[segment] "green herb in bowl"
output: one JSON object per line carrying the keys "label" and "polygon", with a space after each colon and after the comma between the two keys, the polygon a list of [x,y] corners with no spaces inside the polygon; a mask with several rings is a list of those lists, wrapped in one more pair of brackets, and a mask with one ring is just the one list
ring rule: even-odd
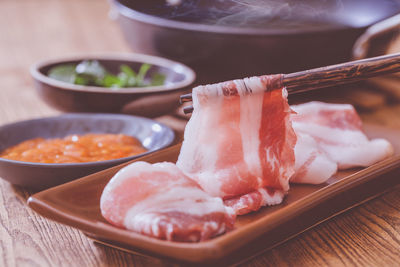
{"label": "green herb in bowl", "polygon": [[148,86],[159,86],[164,84],[165,79],[165,75],[158,73],[153,73],[151,77],[145,77],[152,65],[146,63],[142,64],[137,72],[127,65],[124,64],[120,66],[120,72],[116,75],[109,72],[96,60],[85,60],[76,65],[74,64],[64,64],[56,66],[50,69],[47,76],[60,81],[81,85],[96,86],[100,87],[113,88],[145,87]]}

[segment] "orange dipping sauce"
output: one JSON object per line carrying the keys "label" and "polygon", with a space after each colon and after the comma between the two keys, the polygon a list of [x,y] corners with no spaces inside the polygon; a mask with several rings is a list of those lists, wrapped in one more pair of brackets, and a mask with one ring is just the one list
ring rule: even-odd
{"label": "orange dipping sauce", "polygon": [[0,157],[13,160],[29,162],[50,163],[73,163],[90,162],[108,160],[131,156],[147,151],[142,145],[139,140],[133,137],[121,134],[88,134],[84,135],[71,135],[64,138],[50,139],[37,138],[25,141],[15,146],[9,148],[0,153]]}

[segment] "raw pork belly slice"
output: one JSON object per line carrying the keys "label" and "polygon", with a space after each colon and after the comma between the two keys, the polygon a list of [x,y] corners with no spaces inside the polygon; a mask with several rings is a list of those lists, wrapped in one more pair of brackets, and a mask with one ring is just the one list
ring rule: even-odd
{"label": "raw pork belly slice", "polygon": [[[339,170],[359,166],[369,166],[393,154],[393,147],[389,142],[383,139],[376,139],[368,140],[362,129],[362,123],[353,106],[346,104],[330,104],[319,102],[310,102],[303,104],[290,107],[298,114],[292,114],[291,118],[293,127],[298,137],[298,142],[295,147],[296,163],[296,173],[291,180],[295,182],[314,183],[319,183],[323,182],[333,174],[335,169],[332,164],[337,164]],[[314,158],[313,154],[319,154]],[[302,171],[308,168],[306,172]]]}
{"label": "raw pork belly slice", "polygon": [[[278,200],[265,194],[257,191],[262,188],[265,192],[280,191],[282,196],[289,188],[288,180],[294,171],[294,148],[296,137],[289,121],[291,111],[287,102],[287,91],[282,88],[274,89],[273,76],[261,76],[196,87],[192,92],[194,110],[185,130],[184,140],[177,165],[186,175],[198,182],[205,191],[213,196],[220,197],[225,200],[233,198],[237,199],[226,203],[244,203],[240,198],[248,199],[253,197],[251,210],[257,210],[261,205],[278,204],[282,199]],[[253,203],[261,203],[257,208]],[[233,208],[240,206],[231,204]],[[244,206],[239,210],[246,210]],[[249,193],[247,197],[242,196]],[[259,200],[262,195],[263,199]]]}
{"label": "raw pork belly slice", "polygon": [[225,207],[221,199],[209,196],[193,181],[184,175],[174,164],[165,162],[163,163],[151,164],[144,162],[135,162],[120,170],[110,181],[106,186],[101,197],[100,206],[103,217],[112,224],[140,233],[162,239],[173,241],[187,241],[192,242],[204,240],[220,234],[233,227],[235,215],[232,209]]}
{"label": "raw pork belly slice", "polygon": [[253,211],[257,211],[260,207],[274,205],[279,204],[282,202],[285,195],[282,190],[275,190],[272,188],[259,188],[259,189],[250,193],[242,195],[238,197],[225,200],[224,203],[227,206],[233,208],[233,209],[237,215],[243,215]]}
{"label": "raw pork belly slice", "polygon": [[324,182],[329,179],[332,175],[336,173],[337,169],[337,163],[329,158],[324,151],[320,148],[318,144],[313,137],[305,133],[297,132],[297,142],[294,150],[295,152],[295,171],[294,175],[290,178],[290,182],[295,183],[319,184]]}

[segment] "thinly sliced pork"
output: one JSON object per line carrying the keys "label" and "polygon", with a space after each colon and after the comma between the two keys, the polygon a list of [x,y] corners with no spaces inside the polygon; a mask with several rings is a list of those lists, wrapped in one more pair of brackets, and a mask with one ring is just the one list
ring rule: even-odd
{"label": "thinly sliced pork", "polygon": [[[262,76],[197,87],[193,89],[193,102],[194,110],[185,130],[184,140],[177,165],[186,175],[198,182],[205,191],[213,196],[220,197],[225,200],[239,198],[247,194],[260,196],[256,192],[261,189],[280,191],[280,195],[285,194],[289,188],[289,179],[294,172],[294,148],[296,137],[289,121],[291,111],[287,102],[287,92],[284,88],[268,91],[270,85],[270,76]],[[278,204],[282,200],[268,203],[268,197],[261,201],[252,201],[261,205]],[[261,208],[252,206],[251,211]]]}
{"label": "thinly sliced pork", "polygon": [[305,104],[290,106],[297,113],[291,115],[292,124],[298,138],[298,141],[295,147],[296,163],[296,173],[291,179],[292,182],[312,183],[321,183],[326,181],[329,177],[335,173],[334,163],[338,169],[345,169],[359,166],[364,167],[369,166],[393,154],[393,147],[386,139],[375,139],[369,140],[363,131],[362,126],[362,122],[353,106],[348,104],[331,104],[313,101]]}
{"label": "thinly sliced pork", "polygon": [[135,162],[120,170],[110,181],[106,186],[101,197],[100,206],[103,217],[112,224],[143,234],[165,240],[192,242],[204,240],[223,233],[227,230],[232,228],[235,220],[235,215],[232,209],[225,207],[221,199],[210,196],[205,192],[193,181],[184,175],[174,164],[165,162],[163,163],[151,164],[144,162]]}

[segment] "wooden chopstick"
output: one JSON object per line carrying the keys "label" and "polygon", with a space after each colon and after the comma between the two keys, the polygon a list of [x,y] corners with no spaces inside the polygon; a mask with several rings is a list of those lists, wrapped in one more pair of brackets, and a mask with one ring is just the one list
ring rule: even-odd
{"label": "wooden chopstick", "polygon": [[[281,75],[281,87],[286,87],[289,94],[304,92],[331,86],[355,82],[361,80],[385,74],[400,72],[400,53],[392,54],[343,63],[319,68]],[[180,96],[180,103],[192,101],[192,93]],[[193,109],[192,105],[184,108],[184,114],[191,113]]]}

